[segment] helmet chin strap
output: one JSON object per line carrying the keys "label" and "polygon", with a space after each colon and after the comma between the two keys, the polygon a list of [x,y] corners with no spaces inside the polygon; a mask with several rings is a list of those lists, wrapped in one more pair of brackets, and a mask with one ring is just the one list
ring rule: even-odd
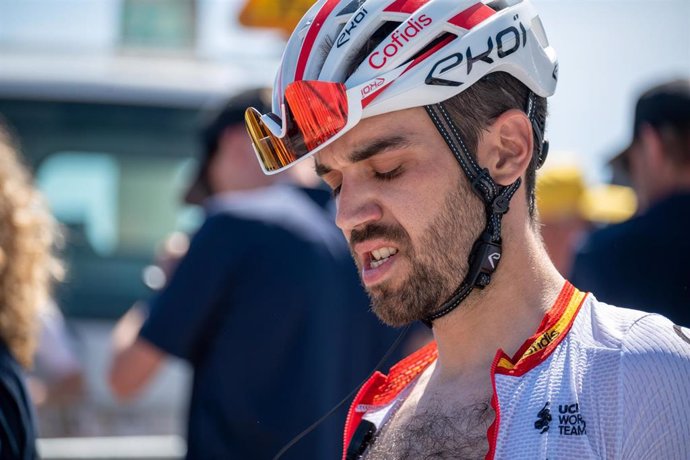
{"label": "helmet chin strap", "polygon": [[[485,227],[475,242],[468,258],[468,272],[460,285],[438,310],[421,321],[430,328],[433,321],[451,312],[467,298],[474,288],[484,289],[491,281],[492,275],[498,267],[502,254],[501,225],[503,215],[508,212],[510,201],[521,184],[520,178],[508,186],[501,186],[494,181],[486,168],[481,168],[470,153],[451,117],[442,103],[424,106],[437,129],[456,158],[474,191],[481,199],[484,204],[486,220]],[[535,95],[530,91],[526,112],[533,126],[537,142],[541,147],[538,153],[537,168],[542,165],[548,151],[548,141],[543,140],[543,125],[534,117]]]}

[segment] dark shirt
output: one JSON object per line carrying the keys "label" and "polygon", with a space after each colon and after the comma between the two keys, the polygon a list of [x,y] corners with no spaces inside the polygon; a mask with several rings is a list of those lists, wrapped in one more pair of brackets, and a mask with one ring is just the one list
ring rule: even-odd
{"label": "dark shirt", "polygon": [[594,232],[590,235],[577,255],[571,277],[572,283],[580,289],[593,292],[598,299],[610,304],[663,314],[677,324],[685,326],[690,325],[690,220],[690,194],[678,194],[658,202],[645,213],[620,224],[611,226]]}
{"label": "dark shirt", "polygon": [[33,410],[24,384],[22,370],[3,342],[0,340],[0,460],[32,460],[38,458],[35,443],[36,437]]}
{"label": "dark shirt", "polygon": [[[165,351],[189,361],[195,370],[188,422],[188,459],[271,459],[283,445],[326,412],[363,380],[397,335],[397,331],[382,327],[371,313],[343,238],[323,208],[298,189],[281,186],[275,191],[264,191],[261,199],[227,209],[215,210],[193,238],[188,253],[180,263],[169,284],[151,304],[151,314],[142,329],[141,336]],[[289,459],[336,459],[342,447],[342,427],[347,406],[322,427],[301,441],[282,458]],[[311,191],[312,195],[324,204],[323,193]]]}

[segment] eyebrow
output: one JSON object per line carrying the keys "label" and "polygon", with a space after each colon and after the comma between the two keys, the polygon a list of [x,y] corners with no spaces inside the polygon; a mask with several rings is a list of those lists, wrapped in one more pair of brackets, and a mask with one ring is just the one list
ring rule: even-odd
{"label": "eyebrow", "polygon": [[[407,137],[399,135],[395,135],[389,137],[377,139],[351,152],[348,159],[351,163],[355,163],[363,161],[383,152],[394,149],[404,147],[409,145],[410,141]],[[320,177],[331,172],[332,169],[316,161],[315,164],[315,171]]]}

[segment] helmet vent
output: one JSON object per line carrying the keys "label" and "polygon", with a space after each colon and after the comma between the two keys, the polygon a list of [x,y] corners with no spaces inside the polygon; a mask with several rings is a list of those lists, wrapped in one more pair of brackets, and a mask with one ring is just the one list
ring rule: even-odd
{"label": "helmet vent", "polygon": [[513,6],[521,2],[523,0],[493,0],[491,1],[483,1],[486,5],[497,11]]}
{"label": "helmet vent", "polygon": [[336,16],[339,16],[352,14],[359,9],[360,6],[364,3],[365,3],[365,0],[352,0],[351,2],[346,5],[343,9],[338,12]]}
{"label": "helmet vent", "polygon": [[449,32],[444,32],[440,34],[414,55],[403,64],[404,65],[418,58],[434,48],[437,45],[441,42],[448,39],[449,37],[452,39],[447,41],[449,42],[457,38],[457,35]]}
{"label": "helmet vent", "polygon": [[345,74],[345,81],[356,71],[371,52],[386,38],[402,23],[394,21],[389,21],[382,24],[371,36],[371,37],[355,55],[347,66]]}
{"label": "helmet vent", "polygon": [[335,37],[339,35],[345,24],[340,24],[337,28],[335,34],[326,36],[319,46],[319,50],[318,57],[319,61],[317,63],[316,68],[321,68],[326,60],[335,42]]}

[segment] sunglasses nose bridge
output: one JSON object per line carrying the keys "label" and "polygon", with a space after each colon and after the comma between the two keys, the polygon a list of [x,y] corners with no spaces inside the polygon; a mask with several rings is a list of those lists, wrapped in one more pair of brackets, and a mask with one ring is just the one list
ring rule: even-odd
{"label": "sunglasses nose bridge", "polygon": [[286,129],[284,118],[282,120],[274,114],[272,113],[261,116],[260,120],[263,124],[275,137],[282,138],[286,135]]}

